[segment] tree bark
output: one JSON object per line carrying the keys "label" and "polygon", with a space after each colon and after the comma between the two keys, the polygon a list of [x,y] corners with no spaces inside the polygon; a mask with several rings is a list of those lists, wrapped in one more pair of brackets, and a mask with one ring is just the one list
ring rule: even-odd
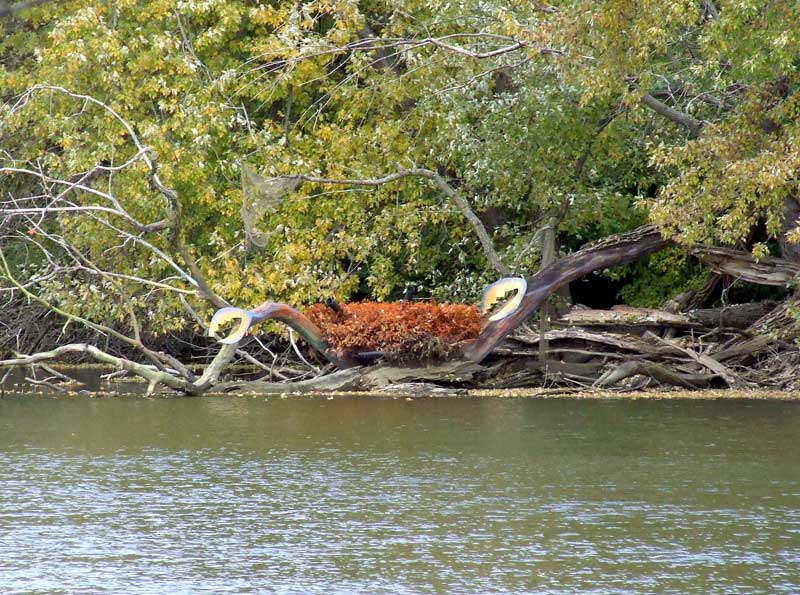
{"label": "tree bark", "polygon": [[[550,218],[542,236],[541,264],[540,271],[553,264],[556,260],[556,229],[560,221],[556,215]],[[550,320],[553,308],[545,300],[540,309],[540,322],[539,329],[541,338],[540,342],[539,357],[539,362],[542,368],[546,370],[547,364],[547,354],[549,347],[547,339],[547,333],[550,329]]]}
{"label": "tree bark", "polygon": [[646,225],[628,233],[606,239],[572,254],[541,270],[528,280],[528,289],[518,310],[504,319],[488,323],[477,339],[463,349],[463,353],[467,358],[477,362],[482,361],[502,339],[530,317],[533,313],[552,292],[568,283],[596,270],[630,263],[669,246],[672,242],[662,237],[654,226]]}
{"label": "tree bark", "polygon": [[778,306],[777,302],[769,301],[741,304],[735,304],[719,308],[703,309],[696,309],[688,312],[688,318],[692,321],[707,327],[720,327],[742,329],[746,329]]}
{"label": "tree bark", "polygon": [[689,252],[716,272],[729,275],[735,278],[762,285],[787,286],[793,282],[800,274],[800,264],[784,259],[769,257],[764,257],[757,260],[753,255],[748,252],[726,248],[718,247],[696,246]]}
{"label": "tree bark", "polygon": [[796,196],[786,196],[784,203],[784,219],[781,234],[779,238],[779,244],[782,258],[792,262],[800,263],[800,244],[787,242],[787,233],[795,229],[800,223],[800,203]]}

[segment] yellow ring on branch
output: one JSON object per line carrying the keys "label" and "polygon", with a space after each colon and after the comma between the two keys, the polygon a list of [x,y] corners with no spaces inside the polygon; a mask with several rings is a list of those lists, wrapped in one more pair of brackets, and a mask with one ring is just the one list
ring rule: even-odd
{"label": "yellow ring on branch", "polygon": [[[221,344],[234,344],[239,342],[244,337],[252,322],[252,316],[250,312],[237,307],[225,307],[217,311],[212,318],[209,324],[208,335],[217,339]],[[227,337],[220,339],[217,333],[224,324],[238,320],[240,321],[234,329]]]}
{"label": "yellow ring on branch", "polygon": [[486,288],[482,297],[480,309],[482,314],[486,315],[495,303],[504,299],[512,290],[517,292],[506,303],[488,318],[489,321],[496,321],[504,319],[514,313],[520,306],[527,290],[527,283],[525,279],[521,277],[507,277],[499,280],[493,283]]}

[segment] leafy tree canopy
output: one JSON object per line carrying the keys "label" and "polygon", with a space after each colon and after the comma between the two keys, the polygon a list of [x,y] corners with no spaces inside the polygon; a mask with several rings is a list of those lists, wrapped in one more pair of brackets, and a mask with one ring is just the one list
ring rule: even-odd
{"label": "leafy tree canopy", "polygon": [[[103,164],[114,168],[136,157],[137,148],[121,122],[99,106],[49,88],[18,98],[35,84],[55,86],[98,99],[117,113],[157,155],[161,179],[181,198],[183,237],[214,291],[233,302],[247,306],[268,298],[300,304],[367,293],[380,299],[394,297],[410,281],[421,283],[438,298],[473,300],[484,283],[496,277],[472,226],[433,180],[411,176],[376,187],[304,183],[257,224],[270,233],[263,249],[247,245],[241,218],[243,166],[264,176],[300,174],[326,178],[378,178],[401,169],[426,168],[444,177],[480,217],[505,265],[520,275],[539,267],[542,227],[554,222],[565,251],[650,219],[679,242],[743,245],[764,256],[775,241],[799,239],[788,208],[797,199],[800,146],[798,83],[800,6],[793,2],[734,1],[568,0],[547,4],[507,0],[405,0],[398,2],[339,0],[249,2],[241,0],[81,1],[46,3],[0,22],[0,93],[4,102],[0,123],[1,168],[35,168],[53,178],[65,179]],[[121,243],[95,218],[66,212],[50,223],[95,264],[131,277],[89,284],[83,276],[42,281],[50,297],[93,317],[125,318],[119,297],[148,311],[154,331],[181,326],[184,315],[175,300],[160,298],[134,278],[170,280],[175,271],[136,241]],[[164,200],[150,185],[147,168],[141,161],[86,182],[112,193],[137,221],[156,221],[165,216]],[[3,194],[36,195],[32,175],[6,172]],[[72,191],[76,205],[100,204],[92,193]],[[167,232],[148,238],[157,249],[170,251]],[[46,277],[49,261],[20,259]]]}

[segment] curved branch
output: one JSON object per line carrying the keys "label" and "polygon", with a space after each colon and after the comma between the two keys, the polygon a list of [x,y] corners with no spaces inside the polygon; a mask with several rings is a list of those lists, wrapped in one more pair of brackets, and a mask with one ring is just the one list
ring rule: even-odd
{"label": "curved branch", "polygon": [[255,323],[262,320],[271,319],[282,322],[299,333],[312,347],[337,367],[346,368],[358,365],[356,359],[349,355],[339,355],[335,352],[324,338],[320,329],[303,314],[297,310],[285,304],[270,302],[266,302],[251,311]]}
{"label": "curved branch", "polygon": [[268,301],[251,310],[245,310],[238,308],[224,308],[216,312],[209,325],[209,334],[217,337],[217,332],[222,325],[230,322],[237,321],[237,327],[228,337],[220,340],[225,345],[237,345],[246,334],[248,330],[258,323],[269,319],[282,322],[298,333],[308,342],[310,346],[339,368],[346,368],[360,365],[356,356],[349,354],[340,355],[330,346],[319,327],[302,313],[292,307],[285,304]]}
{"label": "curved branch", "polygon": [[527,281],[528,289],[519,308],[510,316],[502,320],[488,323],[479,336],[461,351],[469,359],[476,362],[482,361],[501,340],[529,318],[551,293],[570,282],[596,270],[630,263],[669,246],[673,242],[663,237],[653,225],[645,225],[631,232],[610,238],[574,253],[541,270]]}

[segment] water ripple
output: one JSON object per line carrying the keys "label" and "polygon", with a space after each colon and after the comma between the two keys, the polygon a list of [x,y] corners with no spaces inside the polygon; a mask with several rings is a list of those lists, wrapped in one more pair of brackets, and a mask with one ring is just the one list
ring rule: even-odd
{"label": "water ripple", "polygon": [[604,409],[585,403],[433,401],[413,407],[393,402],[250,401],[246,400],[41,402],[0,400],[0,592],[5,595],[391,593],[795,593],[800,591],[800,491],[797,407],[729,409],[715,417],[715,405],[703,408],[701,417],[667,404],[616,404]]}

